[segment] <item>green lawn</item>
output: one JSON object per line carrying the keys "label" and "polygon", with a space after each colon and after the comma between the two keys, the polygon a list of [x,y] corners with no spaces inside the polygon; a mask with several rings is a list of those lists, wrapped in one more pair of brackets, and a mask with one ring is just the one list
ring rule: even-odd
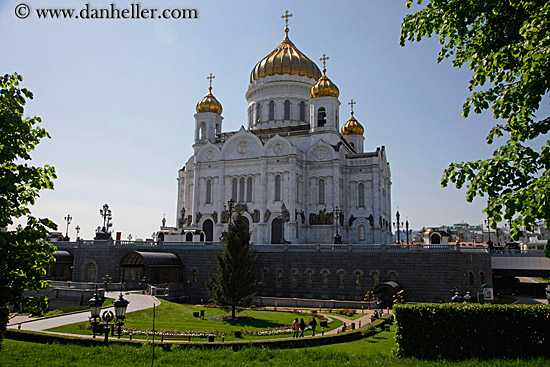
{"label": "green lawn", "polygon": [[[246,310],[240,313],[239,316],[249,316],[254,318],[250,321],[238,321],[230,322],[209,320],[210,316],[217,316],[227,314],[218,308],[207,308],[196,306],[184,305],[163,301],[161,305],[156,308],[155,330],[200,331],[226,331],[226,340],[235,340],[233,332],[239,330],[259,331],[271,328],[290,326],[296,317],[309,320],[312,316],[299,315],[289,312],[264,311]],[[127,314],[127,319],[125,327],[141,330],[152,330],[153,309],[148,309]],[[91,332],[84,327],[89,323],[85,322],[50,329],[50,331],[62,332],[74,334],[87,334]],[[292,333],[269,336],[244,336],[245,339],[272,338],[290,337]],[[342,321],[334,320],[325,331],[331,330],[342,325]],[[193,317],[193,313],[205,309],[205,319]],[[319,327],[316,333],[320,333]]]}
{"label": "green lawn", "polygon": [[[411,358],[397,359],[391,352],[395,347],[395,328],[390,332],[383,332],[371,337],[353,342],[320,347],[289,350],[274,350],[255,348],[248,348],[235,352],[231,349],[211,350],[181,350],[165,351],[155,347],[155,366],[263,366],[321,366],[325,367],[340,366],[358,366],[391,367],[424,366],[428,367],[443,366],[470,367],[498,366],[509,367],[547,367],[550,363],[549,359],[519,360],[496,359],[488,361],[470,360],[458,362],[442,361],[423,361]],[[0,367],[17,367],[39,364],[44,367],[55,366],[88,367],[95,362],[103,366],[151,366],[152,349],[151,345],[140,347],[122,346],[112,345],[108,347],[85,347],[73,345],[45,345],[5,340],[0,355]]]}

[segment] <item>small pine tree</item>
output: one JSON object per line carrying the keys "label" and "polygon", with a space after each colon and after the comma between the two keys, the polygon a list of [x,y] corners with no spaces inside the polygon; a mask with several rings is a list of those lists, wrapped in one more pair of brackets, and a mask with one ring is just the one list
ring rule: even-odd
{"label": "small pine tree", "polygon": [[235,313],[240,311],[243,306],[249,305],[252,298],[256,293],[256,279],[253,272],[253,264],[256,258],[250,251],[249,246],[250,238],[250,234],[247,230],[244,219],[239,212],[234,219],[229,225],[228,230],[224,235],[226,246],[223,253],[217,255],[218,268],[215,278],[211,273],[206,284],[211,300],[219,307],[226,311],[231,310],[232,318],[235,318]]}

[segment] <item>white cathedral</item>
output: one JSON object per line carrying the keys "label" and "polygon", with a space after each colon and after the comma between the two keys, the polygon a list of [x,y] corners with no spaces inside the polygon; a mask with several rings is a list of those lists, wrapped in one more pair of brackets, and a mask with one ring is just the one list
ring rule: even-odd
{"label": "white cathedral", "polygon": [[[372,152],[364,152],[364,128],[353,116],[353,100],[351,103],[351,116],[341,128],[339,122],[339,89],[314,62],[297,49],[289,38],[288,22],[284,39],[272,52],[256,64],[251,73],[246,99],[248,103],[248,126],[233,132],[223,132],[222,104],[212,95],[212,78],[211,74],[209,92],[196,106],[193,154],[178,173],[178,227],[166,241],[219,241],[229,222],[230,206],[247,218],[253,244],[313,244],[317,243],[374,244],[391,243],[391,176],[384,146]],[[327,58],[323,55],[323,68]]]}

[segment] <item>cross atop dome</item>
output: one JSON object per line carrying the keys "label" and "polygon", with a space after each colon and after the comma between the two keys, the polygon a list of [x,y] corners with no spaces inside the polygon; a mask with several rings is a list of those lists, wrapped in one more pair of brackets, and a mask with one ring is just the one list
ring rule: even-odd
{"label": "cross atop dome", "polygon": [[284,15],[281,16],[282,20],[283,18],[285,22],[285,30],[286,36],[288,36],[289,28],[288,29],[289,18],[293,16],[294,15],[288,12],[290,11],[286,10]]}
{"label": "cross atop dome", "polygon": [[355,114],[354,113],[354,109],[353,111],[354,106],[356,103],[352,98],[351,101],[348,103],[351,107],[351,115]]}
{"label": "cross atop dome", "polygon": [[323,55],[320,59],[320,60],[323,64],[323,73],[326,73],[326,61],[329,60],[329,57],[324,54]]}
{"label": "cross atop dome", "polygon": [[215,77],[211,72],[210,74],[207,78],[209,81],[209,91],[213,90],[212,89],[212,81]]}

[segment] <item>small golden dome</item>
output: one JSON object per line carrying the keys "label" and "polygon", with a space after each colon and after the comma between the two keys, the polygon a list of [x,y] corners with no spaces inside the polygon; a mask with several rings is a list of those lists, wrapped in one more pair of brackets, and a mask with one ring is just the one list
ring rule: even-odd
{"label": "small golden dome", "polygon": [[337,86],[326,76],[326,69],[323,69],[323,74],[316,84],[311,88],[310,93],[311,98],[328,97],[332,97],[339,98],[339,90]]}
{"label": "small golden dome", "polygon": [[321,73],[317,65],[295,47],[288,37],[288,28],[285,30],[286,34],[284,40],[280,43],[276,49],[256,64],[251,73],[250,80],[251,83],[265,76],[282,75],[284,74],[306,76],[317,80],[321,77]]}
{"label": "small golden dome", "polygon": [[221,104],[214,96],[211,92],[212,88],[211,86],[209,89],[209,93],[196,105],[196,109],[197,113],[212,112],[216,113],[219,115],[221,115],[223,109]]}
{"label": "small golden dome", "polygon": [[346,123],[342,126],[341,131],[342,135],[363,135],[364,133],[364,129],[362,125],[355,119],[353,115],[353,111],[352,110],[351,115],[351,116]]}

